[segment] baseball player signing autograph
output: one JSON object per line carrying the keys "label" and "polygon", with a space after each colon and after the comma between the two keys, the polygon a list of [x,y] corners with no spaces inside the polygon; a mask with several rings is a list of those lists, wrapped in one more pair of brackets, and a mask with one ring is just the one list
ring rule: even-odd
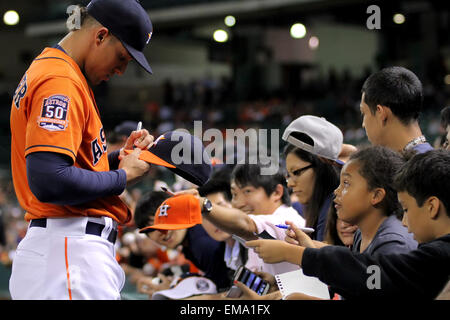
{"label": "baseball player signing autograph", "polygon": [[[117,224],[129,221],[131,213],[118,196],[131,183],[149,171],[149,164],[139,159],[140,152],[152,144],[153,138],[146,129],[133,131],[121,151],[107,153],[105,134],[91,87],[108,80],[114,75],[124,73],[129,61],[133,59],[151,74],[151,69],[142,52],[152,35],[152,25],[147,13],[137,0],[92,0],[86,8],[81,8],[81,25],[72,29],[55,47],[47,48],[33,61],[23,77],[14,95],[11,110],[11,142],[12,174],[16,195],[22,207],[26,212],[25,219],[30,222],[25,238],[19,243],[13,263],[10,281],[10,291],[12,299],[118,299],[126,276],[115,259],[114,244],[117,234]],[[134,150],[128,156],[123,149]]]}

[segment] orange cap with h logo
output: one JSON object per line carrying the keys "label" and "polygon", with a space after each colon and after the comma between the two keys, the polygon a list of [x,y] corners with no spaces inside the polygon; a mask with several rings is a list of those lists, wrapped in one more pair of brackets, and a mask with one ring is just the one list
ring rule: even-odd
{"label": "orange cap with h logo", "polygon": [[172,230],[189,228],[197,224],[202,224],[202,218],[200,204],[198,199],[192,195],[188,194],[179,195],[166,199],[157,210],[155,214],[154,224],[139,230],[140,233],[152,232],[154,229],[165,230]]}

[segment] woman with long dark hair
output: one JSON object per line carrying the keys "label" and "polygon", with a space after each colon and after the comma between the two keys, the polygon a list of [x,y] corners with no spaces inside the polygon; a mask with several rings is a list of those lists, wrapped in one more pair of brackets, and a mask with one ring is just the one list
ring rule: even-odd
{"label": "woman with long dark hair", "polygon": [[286,160],[287,180],[288,186],[297,197],[302,206],[303,215],[306,220],[306,226],[316,230],[310,235],[313,240],[323,241],[325,237],[325,231],[327,222],[328,212],[333,206],[333,192],[339,184],[339,176],[342,163],[337,159],[342,146],[343,139],[341,130],[323,118],[312,116],[302,116],[293,121],[284,132],[283,137],[288,143],[283,152]]}
{"label": "woman with long dark hair", "polygon": [[287,179],[288,185],[297,197],[299,202],[302,204],[304,217],[306,221],[306,226],[316,230],[310,235],[313,240],[324,241],[324,236],[329,208],[332,207],[333,192],[339,184],[339,167],[322,160],[318,157],[310,153],[292,145],[287,145],[284,152],[286,159],[286,165],[288,173]]}

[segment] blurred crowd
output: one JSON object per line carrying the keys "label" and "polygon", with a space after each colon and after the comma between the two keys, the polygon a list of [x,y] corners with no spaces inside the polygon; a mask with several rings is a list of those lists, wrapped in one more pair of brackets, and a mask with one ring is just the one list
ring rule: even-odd
{"label": "blurred crowd", "polygon": [[[326,74],[314,69],[300,73],[295,87],[273,90],[266,89],[253,90],[242,97],[237,99],[235,86],[230,78],[224,77],[215,80],[211,77],[195,80],[187,84],[167,79],[162,86],[163,96],[161,103],[150,100],[144,103],[143,112],[140,119],[144,121],[146,127],[155,129],[152,133],[158,135],[177,128],[192,129],[194,121],[202,121],[203,129],[216,128],[223,130],[230,128],[278,128],[282,131],[293,119],[305,114],[321,116],[339,126],[343,133],[346,142],[354,145],[367,142],[361,123],[360,104],[362,83],[373,71],[369,66],[360,77],[353,76],[348,69],[340,73],[331,68]],[[424,106],[420,121],[426,135],[431,141],[443,133],[439,124],[439,111],[448,104],[449,88],[444,82],[445,68],[438,73],[429,73],[423,78]]]}
{"label": "blurred crowd", "polygon": [[14,254],[15,249],[20,241],[24,236],[26,232],[28,224],[24,219],[24,211],[19,205],[16,199],[13,186],[12,181],[7,179],[2,179],[0,182],[0,259],[2,264],[9,267],[11,264]]}

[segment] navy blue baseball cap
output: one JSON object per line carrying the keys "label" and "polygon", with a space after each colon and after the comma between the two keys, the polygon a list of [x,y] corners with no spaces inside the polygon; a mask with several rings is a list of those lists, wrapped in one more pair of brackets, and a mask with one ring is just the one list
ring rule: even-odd
{"label": "navy blue baseball cap", "polygon": [[202,142],[199,138],[184,131],[168,131],[156,139],[154,144],[147,150],[157,157],[173,165],[175,167],[173,168],[168,167],[171,171],[198,186],[204,185],[210,178],[212,171],[211,161],[206,151]]}
{"label": "navy blue baseball cap", "polygon": [[[198,186],[202,186],[209,180],[212,173],[212,167],[211,160],[203,145],[202,141],[197,137],[185,131],[176,130],[167,132],[157,138],[148,150],[142,151],[139,157],[140,159],[150,163],[166,167],[174,173],[182,177],[188,181]],[[131,153],[131,150],[125,150],[126,153]]]}
{"label": "navy blue baseball cap", "polygon": [[117,37],[135,60],[148,72],[152,75],[152,70],[148,62],[143,53],[144,48],[149,42],[151,38],[153,30],[152,24],[147,13],[138,0],[92,0],[87,6],[87,12],[90,15],[110,31],[113,35]]}

